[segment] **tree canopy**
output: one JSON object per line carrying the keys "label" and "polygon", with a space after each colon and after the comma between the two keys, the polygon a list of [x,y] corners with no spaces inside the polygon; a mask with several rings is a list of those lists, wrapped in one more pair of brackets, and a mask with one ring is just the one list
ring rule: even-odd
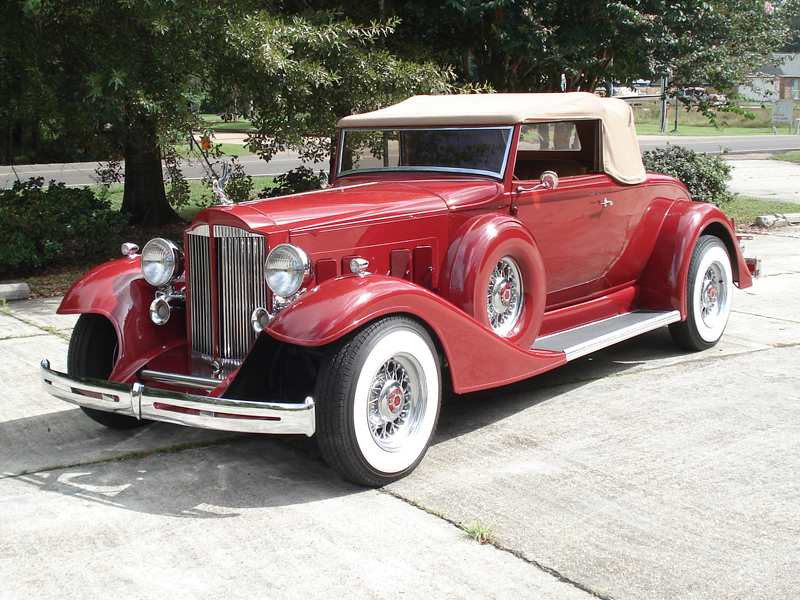
{"label": "tree canopy", "polygon": [[449,75],[430,64],[413,64],[395,58],[381,46],[393,29],[394,21],[357,26],[340,15],[318,11],[285,19],[279,15],[279,3],[221,0],[11,0],[16,22],[0,24],[0,80],[15,92],[0,100],[0,110],[11,126],[0,125],[9,149],[14,147],[14,126],[32,138],[56,140],[83,149],[67,156],[87,157],[87,148],[96,148],[96,154],[116,151],[125,158],[125,189],[122,211],[132,216],[132,222],[159,222],[176,217],[166,201],[161,169],[162,149],[171,141],[202,125],[188,108],[199,96],[227,99],[234,95],[251,107],[258,131],[252,142],[267,159],[279,148],[303,146],[316,156],[329,146],[304,142],[331,135],[337,119],[353,110],[390,103],[414,93],[442,91]]}
{"label": "tree canopy", "polygon": [[268,160],[280,149],[294,148],[317,160],[330,152],[330,137],[340,116],[388,105],[414,93],[442,93],[456,85],[486,86],[498,91],[594,90],[602,83],[669,75],[677,85],[711,85],[724,92],[738,83],[771,52],[792,41],[792,21],[800,12],[800,0],[451,0],[433,4],[423,0],[384,0],[373,2],[303,0],[7,0],[0,29],[0,161],[89,160],[108,155],[124,156],[126,184],[123,208],[135,221],[156,222],[175,217],[165,198],[161,172],[162,150],[201,124],[188,108],[204,99],[236,103],[250,112],[257,131],[250,139],[251,147]]}
{"label": "tree canopy", "polygon": [[388,9],[404,20],[398,32],[404,48],[414,53],[420,48],[430,57],[453,66],[464,80],[487,84],[499,91],[557,91],[562,89],[562,73],[567,90],[593,91],[603,81],[626,81],[665,74],[686,85],[704,83],[726,91],[740,82],[789,37],[789,23],[800,11],[798,0],[727,0],[533,0],[452,0],[432,6],[423,0],[394,1]]}

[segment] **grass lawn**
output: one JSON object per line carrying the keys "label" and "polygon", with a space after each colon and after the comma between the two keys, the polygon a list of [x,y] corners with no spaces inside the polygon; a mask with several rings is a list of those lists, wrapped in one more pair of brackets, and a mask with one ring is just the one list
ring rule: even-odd
{"label": "grass lawn", "polygon": [[[710,125],[683,125],[679,123],[679,127],[677,132],[673,131],[674,123],[669,124],[667,132],[658,132],[658,124],[641,124],[637,122],[636,127],[637,134],[644,135],[664,135],[677,137],[686,136],[717,136],[721,137],[734,136],[765,135],[773,135],[772,127],[759,128],[753,127],[727,127],[718,129]],[[791,133],[789,126],[781,126],[776,128],[779,135],[790,135]]]}
{"label": "grass lawn", "polygon": [[[179,215],[184,219],[190,221],[198,211],[205,207],[217,202],[210,187],[200,180],[188,180],[190,191],[190,202],[188,206],[178,211]],[[111,185],[109,189],[109,199],[114,210],[119,210],[122,203],[124,185],[123,183]],[[266,187],[273,187],[274,181],[274,177],[252,177],[253,185],[253,195],[254,197]],[[86,186],[95,191],[95,193],[99,193],[101,186]],[[166,189],[169,190],[169,184],[165,183]]]}
{"label": "grass lawn", "polygon": [[[213,145],[219,145],[221,151],[223,156],[234,156],[239,157],[253,154],[247,147],[237,144],[226,143],[216,144]],[[181,158],[200,158],[200,153],[196,148],[190,151],[188,144],[181,144],[174,146]]]}
{"label": "grass lawn", "polygon": [[[771,119],[772,115],[771,108],[749,108],[746,115],[720,111],[716,115],[717,123],[720,127],[715,127],[703,114],[694,109],[688,111],[681,107],[678,117],[678,130],[674,133],[674,105],[670,106],[667,122],[667,130],[664,134],[658,132],[659,107],[656,102],[646,106],[634,107],[634,111],[637,133],[647,135],[692,136],[731,136],[754,135],[773,135]],[[779,126],[775,128],[779,135],[791,135],[791,126]]]}
{"label": "grass lawn", "polygon": [[772,201],[766,201],[750,198],[740,196],[736,196],[733,201],[724,205],[722,209],[729,218],[733,218],[737,226],[742,225],[750,225],[754,224],[756,218],[763,215],[800,213],[800,204],[790,202]]}
{"label": "grass lawn", "polygon": [[781,155],[772,157],[773,160],[778,160],[790,162],[800,163],[800,151],[792,151]]}
{"label": "grass lawn", "polygon": [[241,118],[235,121],[223,121],[219,114],[201,114],[201,118],[212,130],[223,131],[245,131],[252,130],[252,125],[249,120]]}

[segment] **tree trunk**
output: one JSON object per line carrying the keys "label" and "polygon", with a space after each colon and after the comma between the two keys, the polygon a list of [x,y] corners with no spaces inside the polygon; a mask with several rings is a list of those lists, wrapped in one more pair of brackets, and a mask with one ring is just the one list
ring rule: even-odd
{"label": "tree trunk", "polygon": [[121,213],[130,215],[130,223],[134,224],[153,225],[180,220],[167,201],[163,181],[160,149],[158,144],[155,120],[146,115],[134,114],[126,117],[125,160],[125,183]]}

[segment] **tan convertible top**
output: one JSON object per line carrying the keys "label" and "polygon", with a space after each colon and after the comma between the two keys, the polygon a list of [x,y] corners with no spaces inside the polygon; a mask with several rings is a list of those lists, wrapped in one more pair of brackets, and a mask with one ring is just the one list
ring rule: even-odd
{"label": "tan convertible top", "polygon": [[372,112],[344,117],[338,126],[350,128],[422,127],[428,126],[505,125],[541,121],[598,119],[602,121],[603,168],[606,173],[621,183],[632,184],[643,182],[646,176],[639,149],[631,107],[623,100],[599,97],[587,92],[562,93],[468,94],[461,95],[415,96],[395,105]]}

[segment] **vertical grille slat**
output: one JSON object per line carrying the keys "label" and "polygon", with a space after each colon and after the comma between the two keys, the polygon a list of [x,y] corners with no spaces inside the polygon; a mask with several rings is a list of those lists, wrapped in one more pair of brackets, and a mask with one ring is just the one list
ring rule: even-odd
{"label": "vertical grille slat", "polygon": [[[189,282],[190,290],[191,334],[193,369],[197,374],[207,375],[207,365],[213,359],[218,359],[223,366],[225,374],[238,367],[255,339],[255,335],[250,324],[250,316],[255,308],[266,307],[267,292],[262,269],[266,258],[266,240],[264,236],[233,227],[200,225],[188,232]],[[219,323],[216,328],[218,339],[214,339],[212,299],[216,299]],[[219,356],[214,356],[215,341],[219,348]],[[212,259],[215,267],[216,279],[212,275]],[[215,249],[212,257],[212,245]]]}

